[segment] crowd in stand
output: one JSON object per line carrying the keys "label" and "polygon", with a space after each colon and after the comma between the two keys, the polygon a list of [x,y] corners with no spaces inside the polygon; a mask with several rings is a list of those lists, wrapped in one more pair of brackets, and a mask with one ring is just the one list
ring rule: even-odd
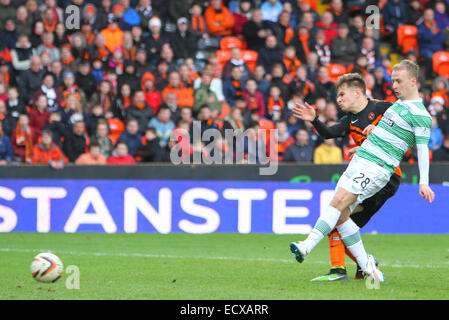
{"label": "crowd in stand", "polygon": [[[391,88],[392,53],[414,61],[422,65],[422,76],[419,80],[420,94],[433,119],[430,146],[433,161],[449,161],[449,74],[438,75],[433,67],[433,54],[449,49],[449,0],[332,1],[302,0],[92,0],[0,0],[0,163],[48,164],[55,169],[63,168],[65,164],[127,164],[170,161],[170,153],[175,150],[180,157],[191,159],[198,153],[205,159],[229,155],[236,162],[246,162],[250,154],[249,141],[264,146],[271,161],[297,162],[327,164],[347,161],[346,151],[354,144],[348,137],[324,140],[319,137],[311,124],[295,118],[290,110],[294,104],[307,102],[314,106],[320,119],[331,126],[343,115],[336,102],[335,78],[330,66],[344,67],[344,72],[360,72],[366,81],[368,98],[396,101]],[[399,47],[397,30],[402,25],[417,26],[417,49],[403,53]],[[226,129],[247,131],[243,155],[238,159],[224,133]],[[223,135],[207,141],[195,141],[185,133],[192,132],[193,120],[200,120],[201,130],[218,129]],[[381,26],[378,30],[366,27],[365,8],[373,3],[381,9]],[[277,129],[277,146],[269,146],[269,137],[256,135],[257,129]],[[417,155],[411,149],[404,160],[413,162]],[[385,54],[381,55],[381,44],[388,44]],[[216,146],[211,154],[209,144]]]}

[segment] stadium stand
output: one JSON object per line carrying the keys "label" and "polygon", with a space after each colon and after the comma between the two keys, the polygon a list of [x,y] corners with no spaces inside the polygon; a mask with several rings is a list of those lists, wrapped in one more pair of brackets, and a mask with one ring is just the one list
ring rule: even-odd
{"label": "stadium stand", "polygon": [[[443,143],[449,132],[449,33],[448,2],[440,0],[399,1],[241,0],[168,0],[164,1],[138,0],[87,1],[83,0],[1,0],[0,12],[0,164],[41,163],[58,163],[55,168],[63,167],[65,162],[75,163],[79,156],[89,159],[89,143],[98,143],[108,163],[128,164],[141,161],[170,162],[169,154],[175,143],[167,143],[182,126],[192,130],[192,120],[199,120],[204,128],[229,129],[274,129],[280,121],[288,125],[283,141],[289,141],[289,145],[277,146],[279,161],[290,146],[302,144],[295,139],[298,128],[309,132],[309,147],[315,150],[323,143],[310,125],[292,116],[291,108],[296,103],[307,102],[316,107],[319,118],[326,123],[336,122],[344,113],[336,105],[334,84],[339,76],[349,71],[361,73],[367,82],[369,98],[394,101],[390,77],[393,64],[403,58],[413,59],[421,65],[420,94],[435,120],[435,130],[431,146],[433,151],[444,148]],[[345,58],[345,65],[335,63],[331,43],[337,44],[343,41],[357,44],[357,54]],[[365,11],[367,5],[378,5],[381,13],[378,29],[367,27],[372,18]],[[151,123],[156,136],[151,146],[140,143]],[[339,148],[345,162],[349,141],[345,139],[332,149]],[[80,13],[78,26],[66,12],[68,6]],[[127,131],[127,124],[137,119],[138,132],[131,134]],[[349,29],[348,38],[338,39],[337,27]],[[158,157],[141,156],[149,153],[152,145],[157,149]],[[406,161],[413,162],[416,152],[410,152]],[[124,145],[117,146],[118,140],[128,144],[128,152]],[[57,155],[58,161],[48,161],[52,154]],[[102,132],[98,127],[107,125],[107,133]],[[272,162],[278,158],[267,154]],[[375,48],[366,48],[372,42]]]}

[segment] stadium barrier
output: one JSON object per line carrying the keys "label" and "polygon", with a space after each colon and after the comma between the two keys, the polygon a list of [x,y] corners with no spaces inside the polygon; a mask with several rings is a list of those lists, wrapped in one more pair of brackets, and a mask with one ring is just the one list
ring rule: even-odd
{"label": "stadium barrier", "polygon": [[[124,232],[128,233],[143,232],[173,233],[177,232],[198,233],[222,232],[229,233],[253,233],[308,234],[320,213],[331,199],[336,182],[346,165],[323,166],[288,164],[282,164],[274,176],[258,175],[258,165],[188,166],[154,165],[120,166],[68,166],[61,172],[42,166],[1,167],[0,172],[0,232]],[[449,233],[449,164],[433,164],[431,168],[431,183],[437,197],[433,204],[426,203],[418,194],[417,165],[403,165],[404,179],[398,192],[362,230],[366,233]]]}

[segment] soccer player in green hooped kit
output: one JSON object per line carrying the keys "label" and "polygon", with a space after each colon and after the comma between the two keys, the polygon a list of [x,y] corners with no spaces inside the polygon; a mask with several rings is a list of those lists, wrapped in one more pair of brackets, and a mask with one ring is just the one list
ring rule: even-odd
{"label": "soccer player in green hooped kit", "polygon": [[[336,84],[337,96],[337,102],[342,110],[348,113],[335,124],[329,127],[320,121],[313,107],[307,104],[293,107],[294,116],[306,121],[310,121],[322,138],[326,139],[340,137],[348,135],[353,139],[357,146],[350,150],[348,154],[354,154],[366,138],[366,133],[370,131],[381,119],[386,110],[392,106],[391,102],[368,99],[366,95],[366,85],[361,75],[357,73],[351,73],[340,76]],[[383,205],[387,200],[395,194],[399,187],[402,173],[399,167],[397,167],[389,182],[378,192],[373,196],[365,200],[357,206],[351,214],[351,218],[356,224],[360,228],[367,224],[371,218]],[[330,252],[331,266],[329,273],[312,279],[311,281],[334,281],[349,280],[347,274],[345,257],[346,253],[357,264],[356,260],[345,246],[336,228],[333,228],[328,235]],[[355,279],[364,279],[364,274],[358,265]]]}
{"label": "soccer player in green hooped kit", "polygon": [[382,272],[378,268],[376,259],[365,251],[358,227],[349,217],[351,211],[364,200],[374,195],[386,185],[407,151],[416,144],[417,148],[420,180],[419,185],[419,193],[426,201],[433,202],[435,195],[429,186],[429,155],[428,144],[430,136],[431,118],[419,96],[417,85],[417,80],[419,73],[419,67],[410,60],[405,60],[394,66],[392,74],[392,87],[399,100],[385,112],[380,122],[372,131],[353,157],[347,168],[337,183],[335,194],[328,207],[319,218],[310,234],[304,241],[290,243],[290,249],[299,263],[303,262],[305,258],[319,242],[327,234],[336,226],[346,246],[356,259],[363,272],[374,278],[375,281],[383,282],[385,278]]}

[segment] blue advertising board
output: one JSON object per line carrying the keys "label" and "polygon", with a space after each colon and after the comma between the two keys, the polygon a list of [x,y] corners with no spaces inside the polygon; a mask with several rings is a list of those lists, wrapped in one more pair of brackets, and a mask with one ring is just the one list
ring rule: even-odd
{"label": "blue advertising board", "polygon": [[[310,232],[319,215],[326,207],[332,197],[335,183],[297,183],[266,181],[258,182],[250,181],[138,180],[74,180],[0,179],[0,232],[101,232],[114,233],[118,232],[199,233],[221,232],[226,233],[255,233],[306,234]],[[437,196],[433,204],[426,203],[418,194],[418,186],[403,184],[396,193],[361,231],[365,233],[449,233],[449,188],[442,185],[431,185]]]}

